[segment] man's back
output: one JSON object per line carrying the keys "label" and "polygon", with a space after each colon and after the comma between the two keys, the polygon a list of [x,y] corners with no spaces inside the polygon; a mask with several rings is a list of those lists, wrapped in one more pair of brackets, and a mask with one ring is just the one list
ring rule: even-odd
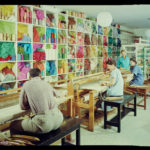
{"label": "man's back", "polygon": [[[57,106],[55,99],[53,95],[53,88],[46,82],[40,79],[40,77],[34,77],[36,78],[32,78],[29,82],[28,80],[24,85],[22,90],[22,94],[21,94],[23,99],[21,105],[26,105],[26,97],[28,100],[28,102],[33,113],[34,113],[38,114],[43,113],[51,109],[52,109]],[[21,102],[21,98],[20,96],[20,100]]]}

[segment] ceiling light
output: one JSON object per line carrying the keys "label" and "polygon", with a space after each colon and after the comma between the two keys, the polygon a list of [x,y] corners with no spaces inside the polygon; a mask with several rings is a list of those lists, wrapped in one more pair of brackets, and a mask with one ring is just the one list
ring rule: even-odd
{"label": "ceiling light", "polygon": [[108,12],[100,12],[97,17],[97,22],[100,26],[105,27],[110,26],[112,22],[113,19],[111,14]]}

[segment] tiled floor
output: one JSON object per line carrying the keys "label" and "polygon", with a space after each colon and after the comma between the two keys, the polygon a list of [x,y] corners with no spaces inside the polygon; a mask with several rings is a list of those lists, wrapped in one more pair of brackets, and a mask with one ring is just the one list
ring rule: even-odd
{"label": "tiled floor", "polygon": [[[99,125],[95,126],[94,132],[91,132],[85,129],[81,128],[81,145],[124,145],[143,146],[150,146],[150,97],[148,98],[147,99],[147,109],[145,110],[141,107],[137,107],[137,115],[135,118],[132,111],[126,117],[121,120],[121,132],[119,133],[118,134],[117,129],[116,127],[112,127],[109,129],[104,129]],[[73,140],[75,135],[73,132]]]}

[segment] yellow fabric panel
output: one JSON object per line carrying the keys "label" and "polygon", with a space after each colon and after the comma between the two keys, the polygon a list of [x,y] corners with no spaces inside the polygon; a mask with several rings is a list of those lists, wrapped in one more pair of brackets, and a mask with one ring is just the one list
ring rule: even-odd
{"label": "yellow fabric panel", "polygon": [[12,15],[13,11],[15,6],[13,5],[0,5],[0,7],[2,10],[4,16],[11,15]]}
{"label": "yellow fabric panel", "polygon": [[23,24],[18,24],[18,38],[22,38],[23,36],[23,34],[27,34],[28,32],[28,26]]}
{"label": "yellow fabric panel", "polygon": [[4,69],[2,68],[8,67],[9,69],[13,68],[14,64],[15,63],[9,63],[5,62],[7,63],[0,63],[0,70]]}

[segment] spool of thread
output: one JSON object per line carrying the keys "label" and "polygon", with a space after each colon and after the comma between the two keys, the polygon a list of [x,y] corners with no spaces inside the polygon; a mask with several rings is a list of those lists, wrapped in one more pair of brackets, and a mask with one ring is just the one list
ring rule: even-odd
{"label": "spool of thread", "polygon": [[48,41],[48,43],[51,43],[51,38],[49,36]]}
{"label": "spool of thread", "polygon": [[23,60],[23,54],[19,54],[21,55],[21,60]]}
{"label": "spool of thread", "polygon": [[51,32],[51,38],[53,38],[53,32]]}
{"label": "spool of thread", "polygon": [[0,41],[4,40],[3,39],[3,35],[4,34],[0,33]]}
{"label": "spool of thread", "polygon": [[62,38],[60,38],[60,44],[62,44]]}
{"label": "spool of thread", "polygon": [[32,13],[29,9],[29,23],[32,23]]}
{"label": "spool of thread", "polygon": [[2,19],[2,8],[0,8],[0,19]]}
{"label": "spool of thread", "polygon": [[9,41],[9,35],[10,34],[6,33],[6,40]]}
{"label": "spool of thread", "polygon": [[54,39],[54,43],[56,43],[57,42],[55,37]]}
{"label": "spool of thread", "polygon": [[40,38],[40,42],[43,42],[43,38],[41,36]]}
{"label": "spool of thread", "polygon": [[3,33],[3,38],[4,42],[6,39],[6,35],[7,34]]}
{"label": "spool of thread", "polygon": [[26,21],[27,15],[25,11],[24,16],[24,21],[26,24]]}
{"label": "spool of thread", "polygon": [[16,38],[15,34],[12,34],[12,41],[15,41],[16,39]]}
{"label": "spool of thread", "polygon": [[4,16],[2,12],[2,20],[4,20]]}
{"label": "spool of thread", "polygon": [[63,23],[61,23],[61,27],[63,30]]}
{"label": "spool of thread", "polygon": [[54,38],[56,38],[56,33],[54,33]]}
{"label": "spool of thread", "polygon": [[26,15],[26,23],[29,23],[29,12],[27,8]]}

